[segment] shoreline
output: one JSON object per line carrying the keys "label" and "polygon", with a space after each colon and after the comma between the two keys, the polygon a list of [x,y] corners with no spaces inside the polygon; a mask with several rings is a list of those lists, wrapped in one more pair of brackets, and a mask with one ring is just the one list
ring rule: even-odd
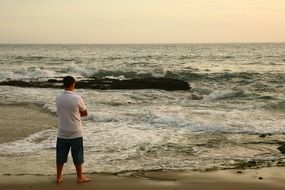
{"label": "shoreline", "polygon": [[191,189],[208,190],[229,189],[233,190],[238,189],[248,189],[253,190],[261,189],[280,190],[285,188],[284,182],[285,178],[284,168],[278,167],[272,168],[253,169],[241,170],[224,170],[208,172],[168,171],[148,172],[144,172],[131,176],[126,176],[107,174],[90,174],[92,181],[88,183],[80,184],[76,183],[76,175],[64,175],[64,180],[62,184],[55,184],[55,176],[29,175],[1,175],[0,182],[0,188],[4,190],[5,189],[13,190],[20,189],[24,190],[43,189],[43,190],[56,189],[70,190],[77,189],[82,187],[87,190],[96,189],[101,189],[105,190],[112,189],[143,189],[150,190],[159,189]]}

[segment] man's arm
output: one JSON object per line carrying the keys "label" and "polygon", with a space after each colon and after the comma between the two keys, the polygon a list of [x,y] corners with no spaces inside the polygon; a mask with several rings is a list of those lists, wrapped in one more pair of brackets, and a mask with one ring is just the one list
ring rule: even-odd
{"label": "man's arm", "polygon": [[82,117],[88,116],[87,108],[82,98],[79,96],[80,97],[78,105],[79,105],[79,110],[81,118]]}
{"label": "man's arm", "polygon": [[80,116],[83,117],[88,116],[88,114],[87,110],[85,110],[81,112],[80,110]]}

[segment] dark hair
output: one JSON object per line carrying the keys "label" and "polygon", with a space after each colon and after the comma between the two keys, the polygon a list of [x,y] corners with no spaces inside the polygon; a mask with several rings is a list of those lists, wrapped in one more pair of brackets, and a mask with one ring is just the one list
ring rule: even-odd
{"label": "dark hair", "polygon": [[75,79],[71,76],[67,76],[63,78],[63,84],[65,88],[68,88],[75,83]]}

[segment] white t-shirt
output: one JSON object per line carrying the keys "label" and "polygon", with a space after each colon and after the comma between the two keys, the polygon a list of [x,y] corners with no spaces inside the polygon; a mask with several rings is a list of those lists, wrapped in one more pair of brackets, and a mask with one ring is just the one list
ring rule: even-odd
{"label": "white t-shirt", "polygon": [[58,119],[59,126],[58,129],[58,138],[70,139],[75,138],[82,137],[82,128],[81,117],[80,112],[87,110],[86,106],[82,98],[78,95],[71,91],[66,91],[66,90],[60,94],[56,99],[56,103]]}

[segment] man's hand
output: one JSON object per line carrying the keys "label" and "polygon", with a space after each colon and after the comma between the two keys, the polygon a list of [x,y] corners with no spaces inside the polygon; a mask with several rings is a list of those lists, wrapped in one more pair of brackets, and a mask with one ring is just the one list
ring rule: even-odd
{"label": "man's hand", "polygon": [[80,112],[80,116],[83,117],[88,116],[88,114],[87,110]]}

